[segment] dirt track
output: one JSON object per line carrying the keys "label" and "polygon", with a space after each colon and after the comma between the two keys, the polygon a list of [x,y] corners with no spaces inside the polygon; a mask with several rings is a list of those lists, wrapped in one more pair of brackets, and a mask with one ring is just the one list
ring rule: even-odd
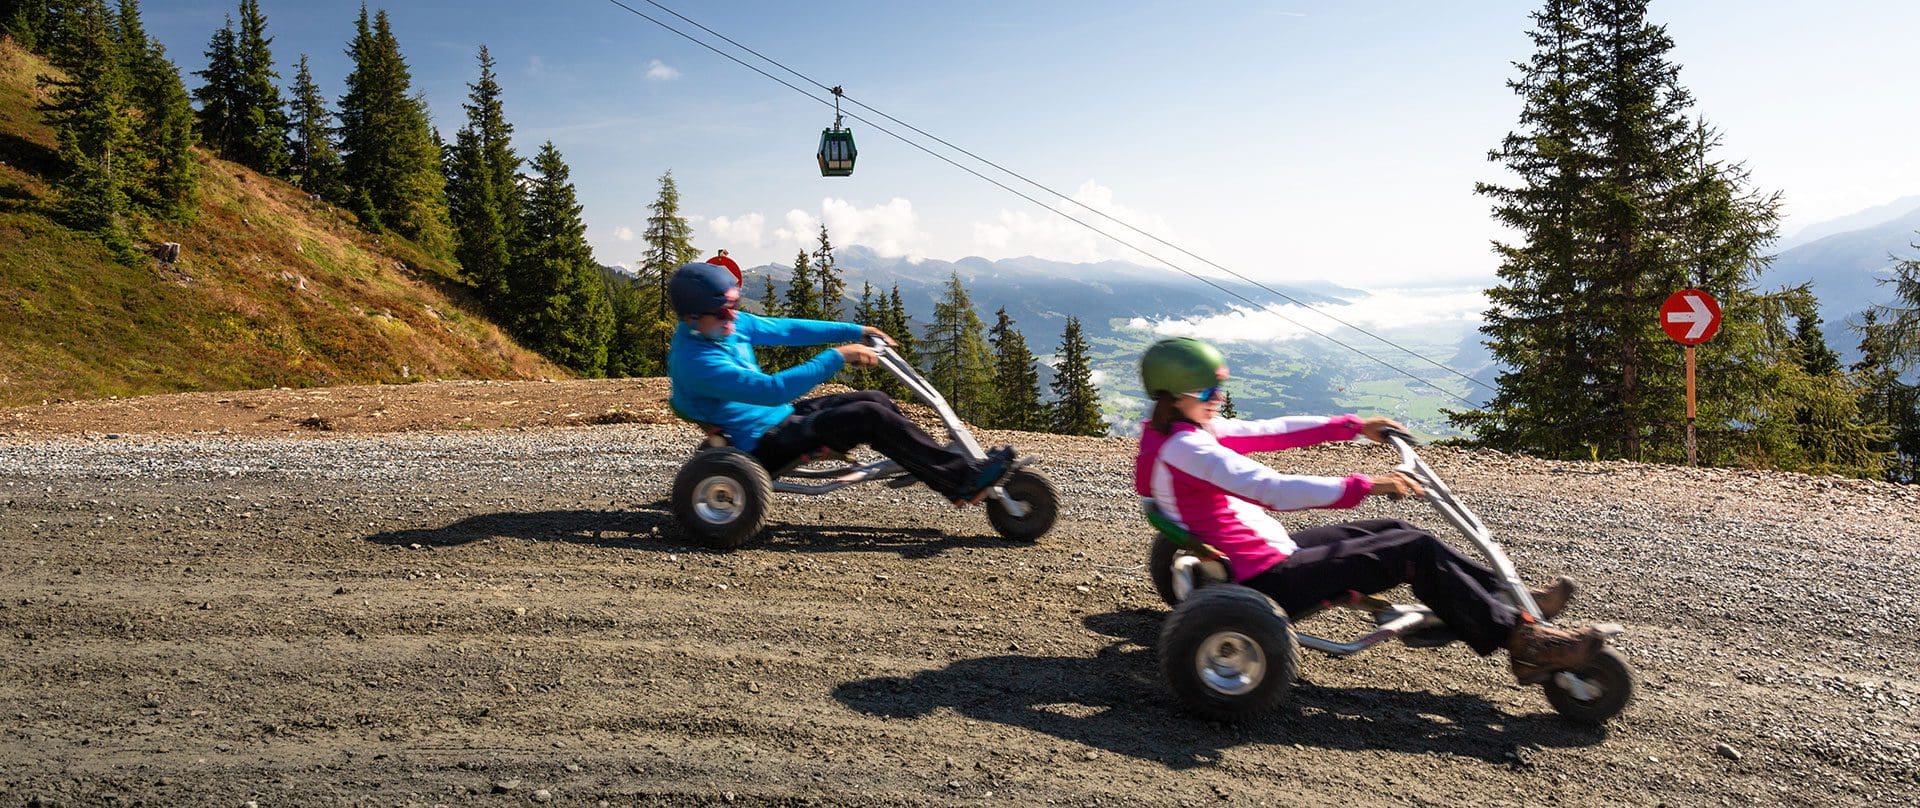
{"label": "dirt track", "polygon": [[[1131,451],[1126,442],[1000,435],[1041,455],[1067,506],[1062,526],[1034,547],[998,540],[977,511],[955,512],[921,489],[867,488],[819,499],[782,497],[764,540],[720,555],[682,546],[662,498],[694,435],[682,426],[637,424],[361,434],[279,423],[278,434],[136,435],[175,429],[82,428],[41,407],[1,415],[0,543],[0,804],[530,804],[800,804],[1909,805],[1920,803],[1920,539],[1920,496],[1894,486],[1773,474],[1554,463],[1434,448],[1429,457],[1499,534],[1527,575],[1567,571],[1588,584],[1572,621],[1624,622],[1641,699],[1606,731],[1580,730],[1553,715],[1537,688],[1514,687],[1497,659],[1389,646],[1343,661],[1307,654],[1295,709],[1263,727],[1233,728],[1184,718],[1158,680],[1151,647],[1163,613],[1139,568],[1146,534],[1127,488]],[[1281,455],[1275,464],[1328,473],[1385,466],[1383,452],[1346,446]],[[1438,523],[1418,506],[1379,503],[1348,514],[1292,514],[1291,525],[1391,514]],[[468,388],[378,389],[401,399]],[[1313,622],[1308,629],[1343,637],[1343,624]]]}

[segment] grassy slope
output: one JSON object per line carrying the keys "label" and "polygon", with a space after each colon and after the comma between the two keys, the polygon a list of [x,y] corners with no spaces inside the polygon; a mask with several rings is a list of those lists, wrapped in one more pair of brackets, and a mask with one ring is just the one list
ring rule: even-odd
{"label": "grassy slope", "polygon": [[99,242],[49,219],[58,167],[53,132],[40,121],[35,74],[49,71],[43,61],[0,39],[0,406],[175,391],[394,382],[425,378],[532,378],[568,374],[519,346],[483,317],[454,276],[455,268],[392,236],[375,238],[357,229],[346,215],[285,184],[203,154],[197,214],[187,223],[135,223],[145,242],[176,241],[182,245],[182,260],[170,270],[154,260],[133,268],[114,261]]}

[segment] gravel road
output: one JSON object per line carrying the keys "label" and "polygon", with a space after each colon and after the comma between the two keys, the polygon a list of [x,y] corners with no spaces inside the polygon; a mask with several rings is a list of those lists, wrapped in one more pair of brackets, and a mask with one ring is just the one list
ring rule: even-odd
{"label": "gravel road", "polygon": [[[1501,658],[1388,645],[1346,660],[1306,654],[1294,706],[1267,724],[1232,728],[1182,716],[1156,674],[1151,643],[1165,614],[1141,569],[1148,534],[1129,490],[1131,447],[1126,441],[987,434],[1035,453],[1063,496],[1062,524],[1034,546],[997,539],[978,510],[956,511],[923,489],[858,488],[823,498],[781,497],[763,539],[724,555],[684,546],[663,499],[695,436],[684,426],[629,424],[497,431],[372,434],[0,437],[0,805],[566,804],[1393,805],[1920,805],[1920,492],[1891,485],[1785,474],[1553,462],[1434,447],[1427,458],[1493,529],[1530,579],[1568,572],[1586,584],[1569,622],[1618,622],[1640,681],[1640,699],[1604,731],[1563,723],[1537,689],[1512,685]],[[1380,449],[1340,445],[1273,456],[1276,467],[1324,473],[1383,470],[1392,460]],[[1289,514],[1295,526],[1388,515],[1441,524],[1423,505],[1377,502],[1348,513]],[[1310,621],[1308,630],[1344,638],[1350,617]]]}

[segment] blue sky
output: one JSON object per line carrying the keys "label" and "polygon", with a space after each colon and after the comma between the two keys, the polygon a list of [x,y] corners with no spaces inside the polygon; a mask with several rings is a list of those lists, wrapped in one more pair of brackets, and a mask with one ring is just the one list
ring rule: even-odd
{"label": "blue sky", "polygon": [[[1473,283],[1493,277],[1489,241],[1500,235],[1472,183],[1502,177],[1484,155],[1513,126],[1520,103],[1504,85],[1527,54],[1530,2],[1145,2],[1070,0],[947,3],[847,2],[824,4],[676,0],[667,6],[850,96],[1243,274],[1268,279],[1325,279],[1364,289]],[[746,263],[787,262],[825,219],[837,244],[863,243],[890,254],[1152,261],[856,122],[860,163],[853,178],[820,178],[812,152],[833,111],[603,0],[405,0],[384,6],[437,126],[451,139],[483,44],[493,52],[520,153],[551,139],[571,166],[598,259],[632,265],[659,175],[672,169],[701,249],[728,248]],[[1760,187],[1785,192],[1785,232],[1920,192],[1920,164],[1910,143],[1920,121],[1912,32],[1920,29],[1920,2],[1862,0],[1722,2],[1655,0],[1652,17],[1668,26],[1698,111],[1725,131],[1722,157],[1746,162]],[[359,2],[261,0],[285,85],[304,52],[326,94],[338,100]],[[147,0],[142,14],[184,72],[201,68],[207,42],[238,0]],[[1133,234],[1126,238],[1193,270],[1206,267]],[[622,2],[697,33],[642,0]],[[981,168],[1033,196],[1041,193]]]}

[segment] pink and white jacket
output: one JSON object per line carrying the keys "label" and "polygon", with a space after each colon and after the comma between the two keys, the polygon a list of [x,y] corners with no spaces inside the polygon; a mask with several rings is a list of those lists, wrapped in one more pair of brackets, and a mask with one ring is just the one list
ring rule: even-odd
{"label": "pink and white jacket", "polygon": [[1284,527],[1266,511],[1354,507],[1370,493],[1370,479],[1358,474],[1342,478],[1281,474],[1243,455],[1250,452],[1268,452],[1352,438],[1360,434],[1362,419],[1355,414],[1332,417],[1297,416],[1251,421],[1215,418],[1205,430],[1189,422],[1176,422],[1168,435],[1143,426],[1135,477],[1136,493],[1152,500],[1161,513],[1200,540],[1227,555],[1235,581],[1244,581],[1276,565],[1297,549]]}

